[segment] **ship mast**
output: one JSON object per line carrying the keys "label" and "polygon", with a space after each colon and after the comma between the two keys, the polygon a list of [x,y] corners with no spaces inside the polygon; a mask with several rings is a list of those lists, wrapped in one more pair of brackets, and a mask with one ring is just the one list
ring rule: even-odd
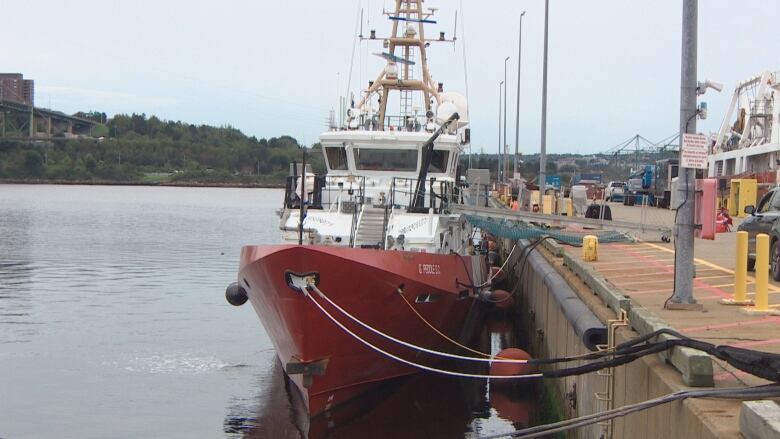
{"label": "ship mast", "polygon": [[[424,27],[426,23],[436,23],[432,18],[436,10],[429,7],[427,11],[423,11],[423,0],[396,0],[395,9],[392,13],[384,10],[383,14],[393,21],[391,37],[383,39],[383,45],[388,51],[376,54],[387,60],[387,65],[364,93],[356,109],[363,111],[366,104],[376,93],[380,98],[377,129],[384,130],[386,114],[390,91],[394,90],[402,93],[402,105],[406,100],[407,108],[413,92],[422,92],[424,99],[425,113],[430,115],[432,100],[440,103],[439,88],[432,80],[428,69],[426,49],[430,42],[454,42],[456,39],[447,40],[442,31],[438,39],[425,39]],[[415,63],[414,54],[415,49],[419,52],[419,61],[421,65],[422,79],[414,79],[413,75]],[[361,40],[378,40],[373,29],[368,37],[361,36]],[[398,69],[398,63],[404,65],[400,73]],[[402,53],[396,55],[397,49]]]}

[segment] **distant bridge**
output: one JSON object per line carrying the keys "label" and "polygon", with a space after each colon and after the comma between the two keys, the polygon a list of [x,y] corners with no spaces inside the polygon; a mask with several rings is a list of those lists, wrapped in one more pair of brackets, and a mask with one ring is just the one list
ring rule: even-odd
{"label": "distant bridge", "polygon": [[85,135],[89,136],[97,123],[91,120],[68,115],[58,111],[35,107],[12,101],[0,101],[0,139],[11,139],[15,140],[30,139],[48,140],[67,139],[73,136]]}

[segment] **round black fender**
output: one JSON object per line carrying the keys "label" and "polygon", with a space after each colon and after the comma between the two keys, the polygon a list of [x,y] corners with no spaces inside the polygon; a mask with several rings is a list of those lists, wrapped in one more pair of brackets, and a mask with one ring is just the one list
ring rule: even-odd
{"label": "round black fender", "polygon": [[226,299],[231,305],[236,306],[241,306],[248,300],[248,296],[246,292],[243,287],[240,286],[235,282],[229,285],[226,289],[225,294]]}

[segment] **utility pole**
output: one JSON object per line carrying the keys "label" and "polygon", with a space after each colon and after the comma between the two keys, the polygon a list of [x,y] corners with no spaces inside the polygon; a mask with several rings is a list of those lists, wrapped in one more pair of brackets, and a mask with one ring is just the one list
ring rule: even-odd
{"label": "utility pole", "polygon": [[503,156],[503,178],[502,182],[506,184],[507,178],[508,167],[507,158],[507,138],[506,133],[507,125],[506,121],[507,115],[507,91],[508,87],[507,76],[507,63],[510,58],[507,56],[504,62],[504,91],[503,95],[504,103],[503,111],[504,109],[503,124],[503,140],[502,144]]}
{"label": "utility pole", "polygon": [[521,61],[522,45],[522,19],[526,12],[527,11],[523,11],[520,16],[519,35],[518,52],[517,81],[516,104],[516,118],[515,147],[513,171],[513,178],[518,178],[519,168],[518,169],[519,161],[519,142],[520,98]]}
{"label": "utility pole", "polygon": [[[673,295],[667,307],[673,309],[695,309],[700,307],[693,296],[693,279],[695,275],[694,262],[694,220],[695,170],[680,167],[680,177],[678,181],[678,199],[683,200],[677,208],[674,234],[675,244],[675,266]],[[680,164],[682,164],[682,133],[696,133],[697,95],[697,18],[698,0],[683,0],[682,23],[680,126]]]}
{"label": "utility pole", "polygon": [[545,0],[544,35],[543,75],[542,103],[541,128],[541,139],[540,168],[538,181],[540,190],[540,211],[543,211],[544,195],[546,191],[546,140],[547,96],[547,81],[548,59],[548,24],[549,0]]}
{"label": "utility pole", "polygon": [[498,133],[498,161],[497,182],[500,183],[503,181],[502,146],[501,132],[502,112],[502,88],[504,84],[504,81],[501,81],[499,85],[499,111],[498,124],[499,128]]}

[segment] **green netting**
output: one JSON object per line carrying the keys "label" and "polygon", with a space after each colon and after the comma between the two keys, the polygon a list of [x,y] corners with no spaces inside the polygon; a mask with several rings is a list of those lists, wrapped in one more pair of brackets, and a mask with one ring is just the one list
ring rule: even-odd
{"label": "green netting", "polygon": [[498,237],[506,238],[515,240],[532,239],[544,236],[551,236],[565,242],[576,245],[582,244],[583,237],[587,235],[594,235],[598,237],[600,243],[628,242],[634,239],[624,233],[613,231],[598,231],[594,230],[580,231],[546,228],[524,222],[519,222],[507,220],[499,220],[472,215],[466,215],[467,220],[473,225],[486,232]]}

